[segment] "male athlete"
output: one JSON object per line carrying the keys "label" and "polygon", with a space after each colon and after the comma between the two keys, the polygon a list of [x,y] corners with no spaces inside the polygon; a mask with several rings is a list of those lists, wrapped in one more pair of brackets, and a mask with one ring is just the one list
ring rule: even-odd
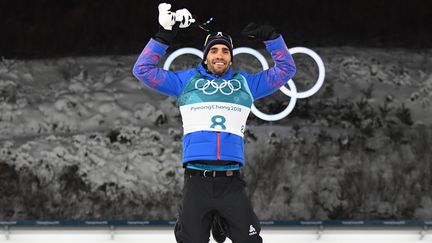
{"label": "male athlete", "polygon": [[[178,28],[178,14],[169,11],[170,7],[161,9],[159,5],[159,22],[162,27],[147,44],[135,64],[133,70],[135,77],[151,88],[165,95],[177,97],[182,119],[184,132],[182,162],[185,180],[180,214],[174,231],[178,243],[201,243],[208,242],[213,218],[216,214],[223,221],[226,235],[235,243],[254,243],[262,242],[260,235],[260,223],[245,192],[245,184],[240,174],[240,170],[245,164],[243,134],[253,101],[271,94],[285,84],[296,72],[295,64],[281,35],[276,32],[273,27],[266,25],[249,24],[241,31],[244,35],[263,41],[275,64],[272,68],[253,74],[240,71],[234,72],[231,67],[233,60],[233,44],[230,36],[222,32],[216,32],[208,35],[204,42],[203,53],[203,61],[195,68],[174,72],[161,69],[156,66],[174,39]],[[190,16],[179,19],[191,20]]]}

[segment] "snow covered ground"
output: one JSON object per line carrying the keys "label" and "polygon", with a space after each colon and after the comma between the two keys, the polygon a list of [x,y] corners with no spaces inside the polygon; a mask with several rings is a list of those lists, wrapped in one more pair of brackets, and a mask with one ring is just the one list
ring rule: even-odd
{"label": "snow covered ground", "polygon": [[[166,228],[159,228],[135,230],[118,230],[111,232],[105,229],[94,230],[94,229],[72,229],[67,230],[51,229],[32,229],[12,230],[9,235],[2,239],[0,241],[15,243],[23,243],[30,242],[37,243],[80,242],[84,243],[89,242],[158,242],[162,243],[175,242],[172,229]],[[281,243],[291,242],[308,243],[314,242],[331,243],[335,242],[356,243],[361,242],[378,243],[397,243],[432,242],[432,238],[429,233],[414,229],[406,230],[374,230],[368,229],[358,230],[340,230],[328,229],[323,231],[319,231],[312,229],[287,229],[280,228],[276,229],[264,229],[262,235],[264,242]],[[231,243],[231,240],[227,239],[225,243]],[[216,242],[211,238],[210,243]]]}

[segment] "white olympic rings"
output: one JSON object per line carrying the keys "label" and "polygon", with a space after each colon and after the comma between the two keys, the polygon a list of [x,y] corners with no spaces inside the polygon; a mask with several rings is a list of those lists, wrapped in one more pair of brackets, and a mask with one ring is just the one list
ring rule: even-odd
{"label": "white olympic rings", "polygon": [[293,47],[295,48],[290,48],[289,50],[291,54],[302,53],[308,55],[313,58],[316,63],[317,63],[318,69],[318,78],[314,86],[310,89],[306,91],[300,92],[295,92],[292,90],[287,89],[284,85],[279,89],[288,96],[292,97],[301,98],[306,98],[311,96],[317,92],[321,87],[323,84],[325,77],[325,69],[324,64],[322,60],[319,55],[310,49],[303,47]]}
{"label": "white olympic rings", "polygon": [[[209,95],[216,93],[219,90],[222,94],[226,95],[230,95],[235,91],[239,90],[241,88],[241,84],[240,81],[235,79],[227,81],[228,80],[223,80],[223,81],[220,85],[216,82],[214,80],[198,79],[195,84],[195,88],[199,90],[203,91],[204,94]],[[206,83],[200,87],[199,85],[201,81],[206,81]],[[237,82],[239,86],[235,87],[234,86],[234,85],[230,82]],[[208,91],[209,86],[212,86],[213,90],[214,91]],[[227,86],[230,91],[228,92],[225,91],[225,90]]]}
{"label": "white olympic rings", "polygon": [[[324,83],[325,75],[325,69],[324,64],[320,56],[312,50],[304,47],[294,47],[289,49],[291,54],[302,53],[311,57],[316,63],[318,67],[318,78],[314,86],[309,90],[298,93],[294,82],[291,78],[288,82],[289,90],[286,86],[282,86],[280,89],[283,93],[291,98],[289,104],[282,112],[271,115],[261,112],[252,103],[251,112],[261,119],[269,121],[276,121],[284,118],[290,114],[294,108],[297,99],[310,97],[318,91]],[[168,70],[174,60],[178,57],[185,54],[192,54],[202,58],[203,52],[195,48],[188,48],[179,49],[170,54],[163,65],[164,70]],[[264,56],[254,49],[246,47],[240,47],[233,50],[233,56],[244,53],[252,55],[258,59],[262,66],[263,70],[269,69],[268,63]],[[207,83],[201,88],[205,94],[204,89],[208,88],[210,85],[215,88],[212,94],[219,90],[224,94],[228,95],[230,94],[235,91],[231,87],[231,83],[222,83],[220,86],[212,80],[207,80]],[[230,87],[232,91],[231,93],[223,93],[222,88],[226,86]],[[197,87],[198,80],[195,86]]]}
{"label": "white olympic rings", "polygon": [[202,58],[203,54],[203,52],[195,48],[185,47],[187,48],[181,48],[175,51],[169,55],[165,61],[164,66],[163,64],[163,69],[168,70],[171,65],[172,62],[178,57],[185,54],[192,54],[197,56],[200,58]]}

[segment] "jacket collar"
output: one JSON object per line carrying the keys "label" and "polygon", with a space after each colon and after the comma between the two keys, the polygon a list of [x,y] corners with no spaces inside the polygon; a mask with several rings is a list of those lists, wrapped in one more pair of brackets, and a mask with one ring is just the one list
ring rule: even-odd
{"label": "jacket collar", "polygon": [[232,78],[233,76],[232,69],[230,66],[229,68],[225,74],[223,74],[220,78],[218,75],[208,72],[207,72],[206,68],[201,61],[198,66],[198,70],[200,74],[209,79],[221,79],[228,80]]}

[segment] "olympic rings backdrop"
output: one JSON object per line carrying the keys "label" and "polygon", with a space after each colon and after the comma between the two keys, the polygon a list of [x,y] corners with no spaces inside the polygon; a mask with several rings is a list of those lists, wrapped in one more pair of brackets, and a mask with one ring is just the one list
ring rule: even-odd
{"label": "olympic rings backdrop", "polygon": [[[271,121],[275,121],[283,119],[291,113],[295,106],[297,99],[308,98],[317,92],[323,85],[325,77],[325,67],[321,57],[317,53],[310,49],[305,47],[295,47],[288,49],[292,55],[297,54],[305,54],[309,56],[314,60],[318,67],[318,77],[313,87],[306,91],[298,91],[292,78],[288,82],[289,89],[285,86],[281,86],[280,91],[291,98],[287,107],[279,113],[275,114],[267,114],[260,111],[252,104],[251,112],[262,120]],[[202,59],[203,52],[195,48],[185,47],[187,48],[182,48],[175,51],[168,56],[163,66],[164,69],[168,70],[175,59],[182,55],[189,54],[195,55]],[[246,47],[240,47],[233,50],[233,55],[244,54],[249,54],[257,58],[261,65],[263,70],[269,69],[269,64],[263,55],[254,49]]]}

